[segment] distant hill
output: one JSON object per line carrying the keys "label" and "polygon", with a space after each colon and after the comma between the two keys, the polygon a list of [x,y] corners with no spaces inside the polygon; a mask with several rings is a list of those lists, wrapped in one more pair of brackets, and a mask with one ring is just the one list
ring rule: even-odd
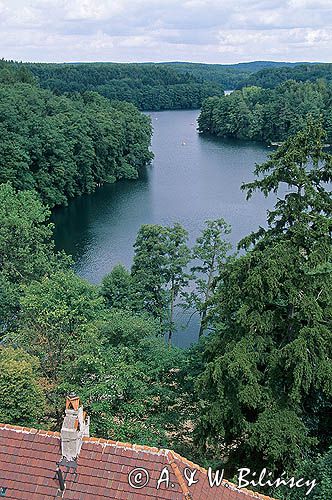
{"label": "distant hill", "polygon": [[288,62],[262,61],[254,61],[232,64],[210,64],[200,63],[178,62],[171,62],[159,63],[157,64],[170,66],[178,71],[183,73],[187,72],[199,79],[211,81],[219,84],[228,89],[240,88],[246,85],[247,83],[253,75],[260,71],[267,71],[280,68],[286,69],[304,65],[307,66],[313,63],[299,62],[292,63]]}
{"label": "distant hill", "polygon": [[292,62],[270,61],[255,61],[235,63],[230,64],[210,63],[199,63],[187,62],[175,61],[173,62],[166,62],[156,63],[154,64],[173,65],[184,65],[200,67],[213,68],[230,68],[247,70],[253,72],[258,71],[265,68],[274,67],[293,66],[311,64],[319,64],[321,63],[297,62]]}
{"label": "distant hill", "polygon": [[274,88],[286,80],[294,80],[298,82],[314,82],[320,79],[323,79],[327,81],[332,81],[332,63],[324,63],[310,64],[306,63],[304,64],[298,64],[295,66],[288,66],[264,68],[257,72],[250,75],[244,83],[247,86],[255,85],[265,88]]}

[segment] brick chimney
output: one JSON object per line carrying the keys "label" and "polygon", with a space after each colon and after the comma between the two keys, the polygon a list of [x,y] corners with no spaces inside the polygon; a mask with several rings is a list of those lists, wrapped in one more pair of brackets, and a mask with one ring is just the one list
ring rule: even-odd
{"label": "brick chimney", "polygon": [[89,418],[83,410],[83,406],[81,405],[79,397],[71,393],[66,399],[66,404],[65,415],[61,431],[61,442],[62,456],[69,461],[75,461],[79,455],[82,444],[83,437],[89,437],[89,426],[90,422]]}

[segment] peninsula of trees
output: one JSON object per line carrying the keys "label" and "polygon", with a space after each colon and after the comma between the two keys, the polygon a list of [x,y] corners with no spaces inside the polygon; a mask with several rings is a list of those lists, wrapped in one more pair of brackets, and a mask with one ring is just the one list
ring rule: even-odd
{"label": "peninsula of trees", "polygon": [[256,140],[269,142],[276,141],[282,141],[303,128],[308,114],[322,119],[323,125],[327,133],[327,143],[332,142],[332,123],[331,119],[332,85],[323,80],[315,82],[297,82],[289,80],[272,89],[265,89],[258,87],[245,87],[226,96],[209,98],[204,101],[198,121],[200,132],[212,134],[222,137]]}

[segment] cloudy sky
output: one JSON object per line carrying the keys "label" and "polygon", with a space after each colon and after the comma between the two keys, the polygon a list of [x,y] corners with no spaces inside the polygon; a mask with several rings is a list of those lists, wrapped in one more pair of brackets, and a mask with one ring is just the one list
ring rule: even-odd
{"label": "cloudy sky", "polygon": [[167,61],[176,60],[202,62],[225,63],[255,60],[302,61],[332,61],[332,0],[30,0],[0,0],[0,57],[26,61],[120,61]]}

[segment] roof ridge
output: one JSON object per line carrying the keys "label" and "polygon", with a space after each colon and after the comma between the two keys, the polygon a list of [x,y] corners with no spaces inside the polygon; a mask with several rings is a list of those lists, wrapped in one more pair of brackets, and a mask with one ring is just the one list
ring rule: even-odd
{"label": "roof ridge", "polygon": [[184,480],[182,474],[179,469],[175,461],[174,451],[170,450],[165,450],[166,452],[166,456],[176,477],[181,488],[183,493],[183,498],[186,500],[190,500],[193,498],[191,494],[190,493],[189,489]]}
{"label": "roof ridge", "polygon": [[[205,474],[208,474],[207,470],[184,457],[173,450],[154,447],[130,443],[95,437],[84,437],[82,442],[89,442],[102,445],[110,445],[127,449],[132,449],[136,451],[150,452],[156,454],[164,454],[168,460],[183,492],[184,499],[188,500],[192,498],[191,494],[175,461],[177,459],[183,462],[193,469],[196,469]],[[60,433],[55,431],[49,431],[42,429],[37,429],[32,427],[28,427],[2,423],[0,421],[0,429],[4,429],[11,430],[15,432],[23,432],[29,434],[35,434],[53,437],[60,438]],[[231,489],[239,491],[261,500],[275,500],[273,498],[245,488],[240,489],[233,483],[223,478],[223,482],[227,484]]]}
{"label": "roof ridge", "polygon": [[[243,488],[239,489],[235,484],[231,482],[226,479],[223,479],[222,482],[227,484],[228,485],[233,489],[243,492],[250,495],[254,498],[257,498],[263,500],[276,500],[271,497],[264,495],[254,491]],[[207,475],[208,471],[204,468],[187,459],[187,458],[172,450],[167,450],[172,453],[173,458],[177,458],[179,460],[184,462],[188,465],[193,469],[196,469],[203,473]]]}
{"label": "roof ridge", "polygon": [[109,439],[94,437],[88,437],[83,437],[83,442],[88,442],[96,444],[113,446],[120,447],[126,449],[131,449],[135,451],[151,452],[155,454],[160,454],[166,451],[160,448],[143,445],[133,443],[118,441],[113,440]]}
{"label": "roof ridge", "polygon": [[1,423],[0,421],[0,429],[13,430],[11,431],[19,432],[23,432],[29,434],[35,434],[49,436],[60,438],[60,434],[59,432],[41,429],[38,429],[31,427],[22,426],[10,424]]}

